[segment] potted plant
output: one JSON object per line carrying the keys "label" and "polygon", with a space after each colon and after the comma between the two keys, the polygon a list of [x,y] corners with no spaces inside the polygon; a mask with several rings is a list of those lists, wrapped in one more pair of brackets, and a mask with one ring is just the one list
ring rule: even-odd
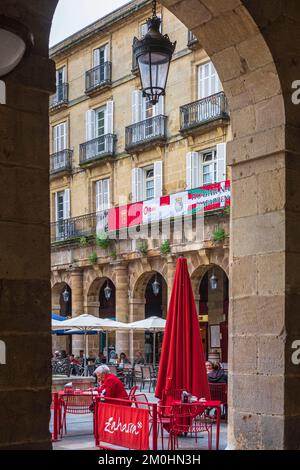
{"label": "potted plant", "polygon": [[170,253],[171,251],[170,243],[169,240],[166,240],[162,242],[160,248],[160,252],[162,255],[166,255]]}
{"label": "potted plant", "polygon": [[81,238],[80,236],[79,243],[81,247],[86,247],[88,242],[87,241],[87,237],[83,236]]}
{"label": "potted plant", "polygon": [[93,264],[94,264],[97,262],[98,256],[97,258],[97,254],[96,252],[92,252],[88,257],[89,261]]}
{"label": "potted plant", "polygon": [[112,250],[109,255],[112,260],[116,260],[117,256],[117,252],[114,250]]}
{"label": "potted plant", "polygon": [[143,255],[146,255],[148,251],[148,241],[146,240],[138,240],[137,243],[136,247],[138,252]]}
{"label": "potted plant", "polygon": [[108,248],[110,243],[110,239],[108,237],[107,233],[104,231],[97,235],[96,236],[96,245],[101,248],[103,249],[107,249]]}
{"label": "potted plant", "polygon": [[219,227],[215,229],[212,235],[212,240],[215,242],[220,242],[225,240],[226,236],[225,229],[221,227]]}

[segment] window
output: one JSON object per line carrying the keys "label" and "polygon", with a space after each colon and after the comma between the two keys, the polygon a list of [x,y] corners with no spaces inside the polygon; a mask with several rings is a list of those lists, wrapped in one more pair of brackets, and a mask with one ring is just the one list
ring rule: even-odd
{"label": "window", "polygon": [[153,167],[145,168],[144,171],[145,186],[144,191],[145,189],[144,199],[148,200],[154,197],[154,167],[152,166]]}
{"label": "window", "polygon": [[96,230],[97,234],[104,231],[108,230],[108,211],[110,203],[110,196],[109,191],[110,179],[102,179],[95,182],[96,214],[97,212],[96,219]]}
{"label": "window", "polygon": [[132,171],[132,198],[133,202],[136,202],[144,200],[148,200],[154,198],[162,197],[162,161],[156,161],[150,166],[142,168],[134,168]]}
{"label": "window", "polygon": [[57,101],[59,102],[64,101],[65,98],[64,85],[66,82],[66,76],[65,78],[66,72],[65,74],[66,69],[64,66],[56,71],[56,89]]}
{"label": "window", "polygon": [[210,151],[201,153],[202,175],[203,175],[202,182],[203,185],[210,184],[217,182],[217,163],[216,152],[217,151],[214,150]]}
{"label": "window", "polygon": [[105,150],[105,140],[103,137],[105,134],[105,117],[106,107],[102,107],[100,108],[95,110],[95,138],[99,137],[98,141],[98,151],[99,153]]}
{"label": "window", "polygon": [[86,142],[90,142],[86,149],[86,157],[87,159],[95,157],[97,155],[107,151],[113,151],[113,142],[112,138],[107,138],[108,134],[113,134],[113,127],[114,101],[107,101],[106,106],[100,107],[102,108],[88,110],[86,113]]}
{"label": "window", "polygon": [[100,212],[108,209],[109,207],[109,186],[110,180],[108,179],[104,179],[96,181],[95,185],[96,207],[96,212]]}
{"label": "window", "polygon": [[217,144],[215,149],[210,149],[200,152],[188,152],[186,156],[186,182],[187,189],[191,189],[206,185],[212,184],[218,182],[222,182],[226,180],[226,142],[221,144]]}
{"label": "window", "polygon": [[53,153],[57,153],[62,151],[66,149],[67,145],[67,124],[68,123],[64,122],[52,127],[52,145]]}
{"label": "window", "polygon": [[55,203],[55,209],[56,231],[56,238],[61,239],[66,238],[70,236],[70,225],[69,221],[70,217],[70,189],[65,189],[65,190],[54,193]]}
{"label": "window", "polygon": [[218,75],[212,62],[209,62],[198,66],[198,98],[199,100],[210,96],[220,92],[222,89],[221,83],[219,79]]}

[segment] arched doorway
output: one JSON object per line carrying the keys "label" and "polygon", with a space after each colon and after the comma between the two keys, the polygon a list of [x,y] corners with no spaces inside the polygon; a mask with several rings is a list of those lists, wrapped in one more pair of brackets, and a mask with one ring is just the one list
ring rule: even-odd
{"label": "arched doorway", "polygon": [[229,295],[229,281],[227,275],[223,269],[217,265],[209,268],[205,273],[202,278],[199,285],[199,318],[203,347],[206,359],[212,358],[226,364],[227,368],[228,358],[228,317]]}
{"label": "arched doorway", "polygon": [[[87,312],[92,315],[102,318],[109,318],[115,320],[116,318],[116,290],[114,282],[109,277],[101,277],[93,280],[88,290],[87,299]],[[100,352],[107,354],[106,347],[107,343],[109,346],[109,353],[113,350],[115,350],[116,344],[116,332],[100,332],[96,339],[93,335],[89,339],[89,349],[92,354],[96,355]]]}
{"label": "arched doorway", "polygon": [[52,312],[58,315],[65,317],[72,317],[72,291],[70,286],[65,282],[61,282],[56,284],[52,288]]}
{"label": "arched doorway", "polygon": [[[60,282],[55,284],[52,288],[52,313],[61,317],[67,318],[72,316],[72,291],[70,286],[65,282]],[[65,350],[68,354],[72,354],[72,336],[53,333],[52,336],[52,351],[61,350]]]}
{"label": "arched doorway", "polygon": [[[132,304],[133,308],[132,317],[134,321],[142,320],[149,317],[154,316],[166,318],[167,312],[168,292],[166,279],[158,271],[144,272],[136,282],[133,295],[134,299]],[[153,354],[154,338],[153,333],[149,331],[145,331],[145,333],[133,333],[132,347],[133,349],[132,354],[134,355],[137,350],[141,350],[145,356],[146,362],[152,362]],[[155,348],[156,362],[158,362],[162,344],[163,337],[163,333],[158,332],[156,333]]]}

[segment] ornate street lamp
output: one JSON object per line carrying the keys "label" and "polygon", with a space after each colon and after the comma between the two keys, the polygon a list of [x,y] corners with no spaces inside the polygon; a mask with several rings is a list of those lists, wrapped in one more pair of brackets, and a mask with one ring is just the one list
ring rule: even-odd
{"label": "ornate street lamp", "polygon": [[105,298],[108,302],[110,300],[112,292],[112,290],[109,285],[107,280],[107,284],[105,288],[104,287],[104,292]]}
{"label": "ornate street lamp", "polygon": [[158,101],[160,96],[165,95],[165,91],[171,59],[176,46],[176,42],[172,43],[167,35],[162,35],[159,30],[161,22],[160,18],[156,16],[156,0],[152,1],[152,17],[147,20],[148,31],[146,35],[139,40],[135,36],[133,43],[133,49],[139,69],[143,94],[154,106]]}
{"label": "ornate street lamp", "polygon": [[69,302],[70,297],[70,293],[66,285],[65,289],[62,294],[64,302],[67,303]]}
{"label": "ornate street lamp", "polygon": [[218,280],[214,273],[213,271],[213,273],[209,280],[211,289],[214,290],[216,290],[218,286]]}
{"label": "ornate street lamp", "polygon": [[152,286],[153,293],[156,297],[159,294],[160,290],[160,284],[157,280],[157,274],[155,277],[154,283],[153,281]]}
{"label": "ornate street lamp", "polygon": [[0,15],[0,77],[4,76],[11,72],[21,61],[27,49],[27,52],[34,44],[33,34],[29,31],[27,27],[15,19]]}

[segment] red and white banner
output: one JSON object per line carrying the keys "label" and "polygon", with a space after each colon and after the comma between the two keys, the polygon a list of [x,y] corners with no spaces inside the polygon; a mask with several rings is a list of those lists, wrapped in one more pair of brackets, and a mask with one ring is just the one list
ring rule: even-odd
{"label": "red and white banner", "polygon": [[129,407],[115,404],[101,403],[98,409],[98,437],[100,446],[104,446],[105,444],[137,450],[149,450],[149,411],[145,409]]}
{"label": "red and white banner", "polygon": [[117,208],[111,208],[108,212],[108,230],[112,231],[144,224],[148,224],[175,217],[188,216],[200,210],[204,212],[221,209],[231,205],[231,193],[230,180],[222,182],[204,186],[195,189],[153,199],[137,203],[125,205]]}

